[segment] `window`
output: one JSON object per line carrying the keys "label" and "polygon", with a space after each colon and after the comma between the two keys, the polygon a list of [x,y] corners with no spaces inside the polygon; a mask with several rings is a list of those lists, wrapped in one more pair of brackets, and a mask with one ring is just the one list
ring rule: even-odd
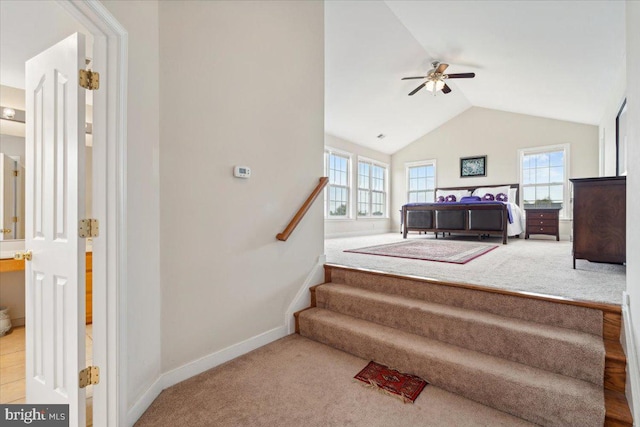
{"label": "window", "polygon": [[357,214],[361,217],[386,217],[386,174],[387,168],[384,166],[375,162],[361,159],[358,163],[358,185]]}
{"label": "window", "polygon": [[435,199],[435,160],[433,161],[429,161],[407,165],[407,173],[408,203],[425,202],[433,202]]}
{"label": "window", "polygon": [[522,199],[525,204],[544,203],[562,203],[563,208],[560,212],[560,217],[565,217],[569,209],[566,187],[568,149],[568,145],[544,147],[520,150],[520,158]]}
{"label": "window", "polygon": [[350,164],[351,160],[349,155],[338,153],[331,151],[325,151],[325,166],[326,174],[329,178],[329,180],[325,194],[325,217],[330,218],[347,218],[349,215],[349,200],[350,188],[349,184]]}

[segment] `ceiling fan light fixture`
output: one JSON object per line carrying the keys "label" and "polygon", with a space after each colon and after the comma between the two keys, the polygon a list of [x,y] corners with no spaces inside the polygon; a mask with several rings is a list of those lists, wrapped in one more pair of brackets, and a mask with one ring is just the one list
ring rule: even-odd
{"label": "ceiling fan light fixture", "polygon": [[425,88],[429,91],[432,92],[436,92],[442,90],[445,84],[443,80],[439,79],[430,79],[426,84]]}

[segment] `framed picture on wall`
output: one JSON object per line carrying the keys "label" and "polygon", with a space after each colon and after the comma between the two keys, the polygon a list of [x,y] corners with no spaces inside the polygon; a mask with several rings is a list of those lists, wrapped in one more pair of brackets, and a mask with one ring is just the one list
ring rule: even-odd
{"label": "framed picture on wall", "polygon": [[619,176],[627,175],[627,117],[626,98],[623,102],[616,118],[616,175]]}
{"label": "framed picture on wall", "polygon": [[482,177],[486,176],[487,160],[487,156],[480,156],[468,157],[460,158],[460,177]]}

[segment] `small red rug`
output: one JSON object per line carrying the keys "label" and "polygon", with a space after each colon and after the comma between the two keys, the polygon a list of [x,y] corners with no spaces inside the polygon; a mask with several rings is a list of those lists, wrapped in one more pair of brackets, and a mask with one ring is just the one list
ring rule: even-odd
{"label": "small red rug", "polygon": [[372,361],[367,366],[354,377],[370,386],[391,395],[398,397],[406,403],[411,402],[412,404],[428,383],[424,380],[416,376],[401,373],[398,371]]}

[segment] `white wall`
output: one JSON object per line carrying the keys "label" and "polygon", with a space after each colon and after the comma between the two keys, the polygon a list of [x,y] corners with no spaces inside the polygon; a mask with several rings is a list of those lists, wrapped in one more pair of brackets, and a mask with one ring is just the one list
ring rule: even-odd
{"label": "white wall", "polygon": [[[445,124],[392,155],[392,229],[399,230],[400,216],[397,212],[406,201],[407,197],[405,163],[429,159],[436,159],[436,187],[477,186],[518,183],[518,149],[570,143],[569,178],[577,178],[598,176],[598,128],[594,126],[506,112],[478,107],[472,107]],[[477,155],[487,155],[487,176],[475,178],[460,178],[459,158]],[[561,237],[567,238],[570,229],[569,220],[561,224]]]}
{"label": "white wall", "polygon": [[159,166],[158,162],[159,144],[159,96],[158,7],[157,1],[132,1],[104,0],[103,3],[128,32],[127,143],[126,162],[127,196],[126,200],[127,244],[126,321],[120,328],[120,332],[126,334],[126,350],[128,355],[126,376],[128,405],[130,409],[157,379],[161,372],[161,321],[160,317],[161,297],[159,270]]}
{"label": "white wall", "polygon": [[[160,8],[161,165],[160,170],[161,205],[162,371],[189,370],[185,365],[271,331],[285,335],[284,313],[323,251],[323,204],[316,202],[286,243],[275,239],[323,176],[324,56],[323,2],[204,2],[161,1]],[[232,177],[233,165],[247,165],[253,170],[250,180]]]}
{"label": "white wall", "polygon": [[[330,238],[335,237],[385,233],[390,231],[390,222],[389,218],[380,219],[368,218],[358,218],[356,214],[352,214],[352,218],[346,219],[325,219],[325,237]],[[351,182],[353,183],[352,192],[350,199],[350,212],[356,212],[357,180],[357,169],[358,155],[387,164],[390,170],[391,159],[391,155],[387,154],[368,148],[329,134],[325,134],[325,146],[352,154]],[[391,172],[389,169],[388,174],[389,181],[391,176]],[[392,187],[388,184],[389,192]],[[384,144],[384,140],[382,140],[380,145]]]}
{"label": "white wall", "polygon": [[[632,315],[631,324],[636,358],[640,353],[640,224],[637,220],[640,216],[640,199],[637,195],[640,190],[640,33],[636,27],[640,19],[640,2],[632,1],[626,1],[627,76],[628,152],[627,203],[627,290],[630,297],[630,311]],[[636,366],[634,371],[629,370],[630,378],[630,383],[634,383],[636,387],[640,386],[640,367],[637,359],[628,361]],[[637,426],[640,415],[640,388],[633,389],[635,404],[634,418]]]}
{"label": "white wall", "polygon": [[20,162],[24,167],[25,159],[25,138],[23,137],[1,134],[0,135],[0,152],[10,156],[20,156]]}

